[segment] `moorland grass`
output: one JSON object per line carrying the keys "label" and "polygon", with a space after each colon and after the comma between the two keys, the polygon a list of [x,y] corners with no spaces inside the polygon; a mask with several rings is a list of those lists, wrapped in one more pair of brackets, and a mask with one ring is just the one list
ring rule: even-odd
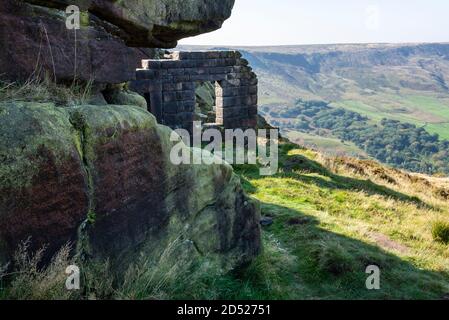
{"label": "moorland grass", "polygon": [[[326,158],[318,153],[285,142],[281,147],[280,157],[281,169],[277,175],[266,177],[260,176],[257,166],[245,165],[236,167],[246,192],[261,201],[262,215],[273,218],[273,225],[263,228],[262,234],[264,249],[262,254],[248,266],[224,274],[208,256],[182,259],[175,241],[156,259],[144,256],[130,267],[120,285],[114,282],[107,263],[83,266],[83,291],[69,293],[63,289],[65,278],[63,267],[72,262],[65,251],[61,252],[51,265],[42,269],[38,268],[39,257],[29,257],[23,247],[16,256],[18,268],[8,275],[3,269],[1,298],[17,299],[250,299],[441,299],[449,293],[449,246],[441,240],[447,236],[447,224],[434,225],[431,221],[448,221],[449,204],[434,192],[445,186],[446,180],[413,175],[397,170],[383,167],[375,162],[344,158]],[[366,269],[373,264],[381,269],[381,290],[367,290],[365,283],[367,278]]]}

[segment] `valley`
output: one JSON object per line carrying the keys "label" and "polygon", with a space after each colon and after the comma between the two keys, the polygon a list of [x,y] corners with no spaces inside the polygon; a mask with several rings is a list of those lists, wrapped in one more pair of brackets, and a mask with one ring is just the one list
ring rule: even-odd
{"label": "valley", "polygon": [[[340,137],[331,134],[325,130],[299,130],[285,124],[292,119],[272,117],[269,113],[274,110],[294,108],[298,100],[309,101],[324,101],[330,107],[354,112],[366,118],[367,123],[373,126],[379,125],[385,119],[397,121],[405,125],[409,124],[423,129],[431,135],[437,135],[440,141],[449,140],[449,44],[445,43],[427,44],[351,44],[255,47],[238,47],[256,71],[259,78],[259,102],[262,112],[272,124],[279,126],[283,134],[295,142],[332,155],[344,154],[361,158],[374,157],[358,146],[341,141]],[[404,167],[409,170],[417,170],[416,167]],[[375,158],[379,160],[385,162],[383,158]]]}

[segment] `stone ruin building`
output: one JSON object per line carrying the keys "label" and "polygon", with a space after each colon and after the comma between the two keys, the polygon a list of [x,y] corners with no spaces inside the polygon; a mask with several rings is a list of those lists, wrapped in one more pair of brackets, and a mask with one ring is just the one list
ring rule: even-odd
{"label": "stone ruin building", "polygon": [[174,52],[159,60],[142,60],[142,69],[137,69],[136,80],[131,82],[130,88],[144,96],[147,101],[149,111],[156,116],[158,122],[174,129],[181,128],[190,130],[195,119],[195,112],[196,98],[195,91],[197,83],[208,82],[214,83],[216,100],[215,106],[216,122],[204,125],[226,128],[253,128],[257,126],[258,84],[257,76],[248,65],[248,61],[242,58],[241,54],[236,51],[205,51],[203,52]]}

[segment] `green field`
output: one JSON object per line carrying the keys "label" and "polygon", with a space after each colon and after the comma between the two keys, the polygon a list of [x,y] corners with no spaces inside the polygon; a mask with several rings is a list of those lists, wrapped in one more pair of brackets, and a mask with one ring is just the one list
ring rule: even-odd
{"label": "green field", "polygon": [[327,137],[323,137],[298,131],[288,130],[285,134],[288,139],[293,142],[303,146],[317,150],[326,154],[335,155],[347,155],[354,156],[362,158],[368,158],[368,156],[363,150],[359,148],[354,144],[350,142],[343,142],[337,138]]}
{"label": "green field", "polygon": [[370,97],[369,101],[351,100],[345,100],[332,103],[332,106],[344,108],[351,111],[357,112],[368,117],[373,120],[378,121],[384,118],[397,120],[425,127],[431,133],[436,133],[443,139],[449,139],[449,102],[445,99],[439,99],[435,97],[421,96],[412,95],[408,96],[379,95],[379,97]]}

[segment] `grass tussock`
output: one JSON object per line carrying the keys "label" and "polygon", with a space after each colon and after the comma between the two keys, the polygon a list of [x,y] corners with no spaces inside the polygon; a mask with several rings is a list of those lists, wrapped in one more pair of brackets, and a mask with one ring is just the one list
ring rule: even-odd
{"label": "grass tussock", "polygon": [[449,222],[443,221],[437,221],[433,223],[432,228],[432,235],[435,241],[440,242],[445,244],[449,244]]}
{"label": "grass tussock", "polygon": [[65,246],[54,256],[49,265],[45,267],[41,267],[43,257],[45,249],[41,249],[34,253],[30,253],[29,246],[30,242],[26,241],[20,245],[14,256],[13,264],[14,268],[12,272],[7,272],[8,267],[5,265],[0,273],[0,278],[2,285],[7,284],[6,288],[1,288],[0,292],[0,296],[7,299],[34,300],[68,299],[73,297],[73,292],[65,289],[65,283],[67,276],[64,271],[72,262],[69,257],[70,250],[70,246]]}
{"label": "grass tussock", "polygon": [[345,248],[338,243],[326,241],[321,241],[317,247],[316,246],[317,263],[320,270],[337,276],[342,274],[346,272],[352,272],[355,264],[353,257],[347,252]]}
{"label": "grass tussock", "polygon": [[[142,300],[181,299],[203,299],[207,300],[224,299],[258,299],[289,298],[289,293],[283,288],[291,280],[289,268],[293,266],[294,258],[281,248],[275,240],[266,238],[265,252],[249,265],[229,272],[224,272],[217,258],[198,255],[189,241],[174,240],[156,257],[143,255],[124,272],[123,276],[113,274],[109,261],[101,261],[79,262],[69,256],[70,249],[67,245],[59,251],[47,266],[41,266],[44,250],[31,253],[29,249],[29,242],[22,244],[15,255],[13,272],[6,266],[0,270],[0,299],[28,300],[105,299],[133,299]],[[68,265],[79,265],[81,273],[81,290],[68,291],[65,286],[67,276],[65,272]]]}
{"label": "grass tussock", "polygon": [[0,81],[0,102],[5,101],[16,101],[39,102],[52,102],[57,105],[64,106],[79,105],[87,103],[91,96],[93,81],[89,81],[86,83],[75,81],[68,85],[59,84],[55,83],[53,79],[47,76],[42,78],[38,77],[32,77],[22,83]]}

